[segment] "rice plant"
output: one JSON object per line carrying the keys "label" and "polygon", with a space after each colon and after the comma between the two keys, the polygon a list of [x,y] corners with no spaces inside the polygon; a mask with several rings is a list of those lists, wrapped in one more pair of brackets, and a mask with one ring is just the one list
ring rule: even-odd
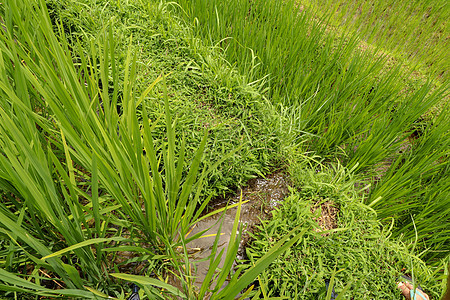
{"label": "rice plant", "polygon": [[[183,145],[177,157],[174,152],[174,131],[166,96],[167,145],[157,150],[154,145],[149,122],[144,123],[142,130],[139,126],[136,111],[137,103],[143,100],[134,97],[131,83],[135,75],[136,62],[128,51],[122,103],[123,114],[117,111],[118,95],[114,92],[111,98],[106,88],[99,88],[98,81],[107,82],[110,75],[118,85],[111,31],[106,32],[103,45],[98,45],[101,53],[98,63],[81,57],[81,63],[76,66],[64,38],[60,40],[54,35],[45,5],[42,1],[38,4],[25,3],[5,9],[13,14],[5,16],[5,24],[10,25],[2,35],[2,90],[1,117],[2,154],[1,159],[3,201],[1,218],[3,235],[9,242],[8,258],[5,262],[5,269],[14,273],[3,273],[2,280],[11,285],[3,287],[8,291],[90,298],[109,291],[120,293],[118,287],[111,288],[112,281],[109,273],[114,272],[114,256],[130,248],[147,254],[150,266],[156,253],[162,254],[176,247],[179,235],[192,225],[197,198],[189,202],[193,190],[202,185],[202,179],[197,179],[198,167],[205,143],[201,144],[190,166],[190,173],[181,177],[185,161]],[[38,284],[44,280],[50,281],[67,290],[61,291],[48,289]],[[18,277],[18,273],[34,279],[35,284],[24,285],[25,280]],[[39,29],[31,36],[29,28]],[[21,269],[31,262],[31,269]],[[19,15],[26,15],[27,19],[21,20]],[[161,171],[161,159],[166,161]],[[99,63],[99,72],[93,67]]]}
{"label": "rice plant", "polygon": [[378,45],[407,62],[412,67],[418,66],[421,72],[434,75],[437,80],[448,81],[449,62],[447,58],[448,39],[449,29],[447,22],[450,11],[447,1],[432,0],[426,1],[397,2],[393,1],[305,1],[304,5],[311,9],[315,8],[320,15],[329,14],[333,25],[353,29],[366,42]]}
{"label": "rice plant", "polygon": [[[316,197],[310,188],[356,209],[344,211],[343,227],[363,234],[368,229],[389,248],[370,257],[393,259],[388,252],[399,250],[393,264],[406,257],[419,266],[407,268],[419,274],[435,292],[442,281],[442,262],[448,260],[449,155],[448,86],[444,72],[439,88],[430,83],[408,90],[404,83],[409,76],[401,66],[390,66],[385,50],[429,53],[430,44],[439,50],[429,56],[434,74],[449,62],[442,56],[446,43],[435,37],[421,49],[415,47],[426,38],[411,31],[405,46],[393,43],[406,30],[398,24],[404,19],[416,29],[423,25],[424,33],[437,29],[435,25],[420,16],[425,12],[440,22],[447,11],[437,2],[427,2],[407,18],[413,7],[397,3],[371,10],[369,1],[362,6],[363,19],[346,18],[356,7],[336,6],[337,16],[322,14],[322,10],[331,5],[305,7],[294,1],[180,1],[176,3],[133,1],[99,4],[94,1],[6,1],[0,9],[0,194],[2,198],[0,205],[0,288],[2,296],[22,298],[30,296],[94,299],[111,297],[124,299],[128,289],[123,284],[131,281],[143,288],[141,294],[150,299],[191,298],[227,299],[258,294],[282,293],[296,288],[287,280],[282,284],[269,278],[281,269],[271,266],[255,284],[254,280],[283,251],[285,259],[301,255],[310,241],[330,242],[311,233],[313,227],[298,223],[298,218],[286,225],[291,207],[310,217],[305,197]],[[308,173],[298,185],[300,195],[294,193],[267,228],[262,228],[254,247],[261,245],[248,264],[233,268],[242,230],[237,213],[228,251],[217,253],[218,231],[209,262],[211,267],[201,287],[194,287],[195,267],[186,245],[203,234],[188,235],[210,200],[206,192],[221,193],[257,174],[263,174],[274,161],[302,152],[321,156],[323,164],[299,165],[298,174]],[[349,269],[335,271],[322,265],[318,270],[331,275],[330,284],[343,293],[352,286],[343,284],[342,275],[350,276]],[[360,37],[385,47],[374,51],[359,51]],[[319,290],[319,280],[309,287],[307,279],[302,293],[330,295],[329,290]],[[363,211],[370,215],[371,224],[355,224],[350,217]],[[331,31],[329,25],[344,18],[348,27],[343,31]],[[277,243],[266,243],[263,230],[277,232]],[[374,229],[380,225],[375,217],[394,228],[382,234]],[[155,29],[144,30],[146,17],[155,19]],[[169,272],[181,283],[177,287],[166,283]],[[343,264],[349,266],[358,255],[350,251]],[[423,115],[441,104],[430,119],[423,121]],[[325,167],[335,162],[350,172]],[[390,269],[380,280],[387,281],[397,270]],[[187,36],[180,40],[169,34],[174,31]],[[434,273],[420,262],[421,258],[436,269]],[[367,186],[358,193],[353,187],[362,184]],[[384,20],[375,18],[388,10]],[[366,24],[378,22],[373,31]],[[352,237],[336,234],[347,242]],[[439,279],[435,286],[429,283],[432,278]],[[219,270],[218,264],[224,258],[224,267]],[[336,256],[323,252],[326,259]],[[392,26],[386,34],[381,29]]]}
{"label": "rice plant", "polygon": [[[199,0],[195,2],[179,1],[187,17],[195,20],[198,32],[215,43],[219,43],[224,49],[226,56],[231,63],[236,63],[241,72],[248,75],[249,82],[266,82],[268,96],[273,103],[298,108],[301,114],[301,130],[319,136],[312,143],[311,148],[324,155],[338,153],[343,147],[347,147],[346,154],[353,155],[346,145],[358,143],[360,149],[370,149],[369,153],[365,150],[366,155],[357,154],[356,158],[361,169],[378,162],[392,152],[395,147],[390,147],[416,119],[417,114],[422,114],[441,101],[440,92],[445,91],[445,86],[434,96],[426,97],[426,86],[411,95],[402,94],[403,87],[402,78],[408,74],[401,74],[399,68],[385,69],[386,58],[381,55],[374,59],[373,53],[356,51],[357,38],[349,34],[331,33],[326,30],[327,19],[315,20],[314,10],[301,10],[294,1],[261,2],[235,1],[231,4],[220,1],[207,2]],[[374,133],[370,141],[366,138],[386,124],[390,123],[391,127],[388,131],[392,136],[386,137]],[[401,114],[392,113],[399,105],[403,106]],[[398,122],[391,123],[390,119],[398,117]],[[367,141],[368,147],[363,146]]]}
{"label": "rice plant", "polygon": [[[0,146],[0,188],[2,199],[0,206],[1,256],[0,289],[6,297],[24,298],[31,294],[47,297],[94,299],[99,298],[125,298],[126,289],[122,280],[140,285],[149,299],[172,297],[190,298],[199,296],[192,288],[190,262],[186,245],[190,240],[200,237],[203,232],[187,237],[190,228],[198,221],[210,198],[200,199],[207,174],[233,155],[239,148],[229,151],[207,168],[200,166],[207,139],[205,133],[191,159],[187,158],[186,141],[176,139],[176,121],[172,118],[166,82],[168,77],[163,74],[137,95],[135,86],[137,61],[130,45],[127,51],[123,70],[119,70],[112,27],[105,27],[100,38],[87,47],[79,41],[70,44],[63,27],[55,27],[50,18],[44,1],[34,3],[7,1],[2,12],[3,30],[0,35],[0,89]],[[279,254],[303,236],[295,230],[284,239],[266,256],[246,271],[232,271],[240,239],[239,218],[237,213],[235,228],[221,273],[216,273],[217,264],[223,253],[213,253],[209,277],[212,281],[205,281],[199,292],[200,298],[207,293],[217,298],[235,297]],[[163,124],[158,120],[150,120],[144,100],[158,84],[163,86],[159,98],[164,104]],[[154,277],[161,276],[160,269],[172,270],[182,282],[180,290]],[[137,264],[142,269],[131,274],[122,272],[128,263]],[[160,141],[153,137],[156,126],[164,127],[165,137]],[[229,274],[235,283],[239,277],[239,283],[220,290]],[[131,259],[124,255],[131,252]]]}
{"label": "rice plant", "polygon": [[[398,64],[392,63],[386,50],[393,41],[399,46],[411,47],[410,51],[416,51],[418,43],[426,46],[426,33],[414,40],[414,30],[421,30],[421,12],[437,13],[431,16],[445,22],[446,9],[440,1],[426,3],[415,10],[414,4],[392,3],[387,19],[379,18],[383,26],[392,26],[392,36],[382,36],[381,27],[376,27],[372,36],[370,24],[381,15],[384,8],[371,8],[369,19],[347,19],[348,23],[362,24],[360,34],[352,29],[354,25],[334,30],[329,29],[334,17],[331,12],[338,10],[343,14],[335,18],[345,18],[346,12],[355,11],[356,7],[337,6],[326,14],[321,13],[320,8],[330,7],[331,2],[322,6],[305,7],[294,1],[186,1],[180,0],[181,11],[188,23],[194,24],[198,34],[215,44],[221,45],[228,60],[236,65],[242,73],[247,74],[249,83],[256,82],[280,111],[291,111],[298,116],[297,130],[310,133],[303,143],[304,151],[311,151],[331,161],[337,158],[346,166],[359,174],[364,182],[370,181],[368,204],[376,209],[381,220],[393,218],[395,223],[394,235],[402,237],[414,249],[413,239],[417,239],[425,252],[429,263],[440,267],[440,259],[448,258],[447,231],[444,224],[449,221],[448,209],[448,124],[445,120],[448,95],[448,80],[443,80],[439,87],[433,87],[434,78],[410,90],[405,84],[412,73]],[[432,51],[426,50],[419,55],[426,55],[437,65],[448,64],[445,54],[447,40],[438,37]],[[406,43],[399,43],[404,18],[412,9],[416,12],[404,23],[412,22],[411,40]],[[437,106],[441,106],[426,123],[427,129],[417,139],[413,136],[424,115]],[[374,51],[361,51],[359,44],[365,33],[372,37]],[[425,20],[424,32],[440,28]],[[370,8],[372,2],[366,2],[366,8]]]}

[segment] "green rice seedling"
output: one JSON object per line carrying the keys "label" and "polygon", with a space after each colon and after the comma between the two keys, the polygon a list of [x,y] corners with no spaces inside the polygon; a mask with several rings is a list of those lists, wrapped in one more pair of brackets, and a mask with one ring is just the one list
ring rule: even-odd
{"label": "green rice seedling", "polygon": [[[369,166],[373,166],[385,161],[388,157],[392,157],[402,145],[404,145],[409,134],[409,128],[412,128],[414,123],[424,114],[443,99],[447,89],[446,85],[434,90],[430,95],[430,85],[424,85],[408,98],[401,101],[396,101],[393,105],[393,111],[389,113],[381,111],[379,115],[373,116],[373,122],[366,131],[361,132],[361,136],[355,138],[350,143],[350,149],[354,149],[354,151],[346,151],[349,157],[348,164],[351,166],[358,164],[360,169]],[[371,116],[370,114],[366,118],[367,121]],[[387,78],[388,81],[393,78]]]}
{"label": "green rice seedling", "polygon": [[[224,47],[228,60],[236,63],[241,72],[256,77],[248,79],[255,81],[261,78],[267,78],[268,95],[272,102],[299,109],[303,121],[301,130],[319,136],[311,142],[310,149],[317,151],[322,155],[335,155],[344,148],[353,165],[357,161],[360,169],[364,170],[397,150],[393,142],[401,138],[406,128],[410,127],[418,112],[423,114],[443,99],[437,93],[424,100],[426,87],[409,96],[402,94],[403,87],[401,69],[386,70],[386,56],[380,55],[375,60],[372,53],[361,53],[357,50],[358,40],[354,35],[343,33],[334,33],[326,30],[327,19],[315,19],[315,11],[311,9],[300,9],[294,1],[249,2],[236,0],[232,4],[221,1],[198,1],[194,2],[179,1],[188,18],[197,18],[199,33]],[[383,122],[391,124],[387,136],[377,133],[382,127]],[[394,115],[390,112],[398,105],[402,105],[402,112]],[[391,122],[392,117],[397,121]]]}
{"label": "green rice seedling", "polygon": [[[12,200],[13,206],[9,209],[10,201],[2,202],[2,235],[10,242],[8,257],[5,268],[14,269],[27,261],[34,261],[36,267],[31,275],[37,282],[41,281],[39,270],[50,270],[66,282],[69,289],[82,289],[82,280],[75,267],[58,258],[54,258],[46,260],[41,258],[52,253],[54,249],[61,246],[58,241],[64,240],[70,245],[76,244],[90,238],[92,234],[85,217],[85,209],[79,201],[83,195],[76,185],[73,167],[66,168],[51,150],[50,141],[59,130],[51,121],[33,112],[39,109],[36,100],[41,98],[34,83],[35,77],[30,80],[31,72],[27,65],[33,65],[39,54],[28,54],[30,49],[18,44],[27,41],[31,44],[43,36],[42,31],[33,37],[29,35],[29,27],[37,27],[33,15],[26,13],[28,8],[21,4],[13,8],[9,2],[5,5],[7,11],[12,13],[3,19],[8,25],[6,31],[2,33],[1,53],[2,69],[2,77],[1,81],[2,95],[0,114],[2,119],[1,126],[2,145],[1,166],[3,193],[13,193]],[[102,278],[101,266],[95,264],[94,251],[88,247],[73,249],[80,260],[78,266],[85,269],[91,278]],[[73,162],[64,142],[60,153],[70,165]],[[22,12],[27,16],[23,23],[16,20]],[[46,245],[42,240],[55,240],[54,245]],[[42,135],[43,128],[48,130],[49,136]],[[23,30],[16,34],[16,26]],[[81,296],[87,294],[80,291]]]}
{"label": "green rice seedling", "polygon": [[[183,145],[179,157],[175,156],[175,136],[168,106],[167,91],[165,101],[168,144],[162,147],[161,157],[155,150],[149,124],[144,123],[144,135],[140,131],[136,114],[136,102],[131,84],[135,71],[135,63],[129,50],[126,61],[128,66],[124,76],[125,83],[122,101],[123,115],[116,111],[117,94],[110,100],[107,94],[98,87],[98,79],[102,78],[104,83],[109,75],[109,61],[114,61],[113,42],[111,31],[104,42],[100,59],[101,71],[97,72],[92,67],[96,62],[84,59],[76,70],[66,43],[61,44],[53,33],[43,2],[39,4],[25,3],[10,10],[14,15],[5,17],[5,23],[16,23],[18,28],[10,27],[2,37],[2,100],[0,112],[3,121],[1,125],[2,149],[1,163],[3,192],[14,193],[16,206],[8,210],[9,203],[2,203],[2,233],[10,242],[10,250],[17,249],[21,256],[35,263],[33,276],[39,280],[36,276],[42,268],[54,274],[69,290],[58,294],[87,295],[92,298],[111,289],[106,252],[102,251],[108,242],[132,242],[132,240],[120,237],[111,225],[118,225],[130,232],[141,230],[141,240],[150,244],[150,253],[164,252],[166,248],[176,247],[178,233],[184,234],[192,224],[194,213],[199,214],[202,210],[195,210],[200,192],[192,198],[194,189],[201,189],[203,177],[197,181],[198,168],[206,139],[204,138],[186,176],[181,177],[185,161]],[[50,293],[45,289],[30,285],[22,288],[5,287],[5,290],[43,294]],[[4,273],[2,279],[10,284],[20,281],[14,274]],[[34,110],[41,105],[48,110],[50,118],[46,119]],[[36,34],[31,36],[20,30],[31,24],[36,30]],[[16,260],[9,258],[7,268],[17,270]],[[78,181],[89,180],[88,191]],[[100,189],[112,199],[98,197]],[[117,216],[108,216],[112,211],[117,213],[119,208],[124,213]],[[159,161],[162,157],[165,163],[162,176]],[[29,16],[29,20],[20,20],[21,14]],[[76,258],[75,267],[67,262]],[[87,283],[90,293],[86,293],[83,288]],[[112,77],[117,79],[113,64]],[[7,85],[11,80],[16,84]]]}
{"label": "green rice seedling", "polygon": [[449,162],[448,158],[450,141],[448,137],[450,130],[445,109],[438,117],[433,124],[429,124],[423,132],[419,133],[419,137],[410,139],[411,152],[405,151],[388,166],[386,173],[376,185],[366,202],[377,210],[380,218],[394,218],[397,222],[397,229],[394,235],[401,236],[411,243],[418,238],[417,247],[430,263],[439,265],[442,258],[448,257],[449,246],[447,225],[449,216]]}
{"label": "green rice seedling", "polygon": [[[238,267],[235,271],[233,269],[242,233],[242,227],[239,223],[240,212],[242,201],[242,196],[240,201],[237,205],[237,210],[228,247],[225,253],[223,248],[218,254],[217,249],[219,238],[221,225],[216,235],[216,238],[212,246],[213,250],[210,259],[210,268],[198,292],[195,291],[195,287],[190,284],[189,281],[183,281],[184,294],[170,286],[165,287],[173,295],[183,299],[203,299],[207,297],[210,299],[234,299],[242,293],[241,298],[246,296],[252,291],[253,287],[247,288],[263,270],[282,253],[288,249],[302,238],[306,230],[299,232],[298,228],[295,228],[289,232],[264,255],[247,268]],[[143,286],[148,297],[159,297],[154,294],[153,286],[159,286],[163,287],[163,285],[145,277],[136,276],[124,274],[112,274],[112,276],[134,282]],[[184,270],[190,270],[190,264],[189,259],[186,255],[183,263]],[[222,261],[223,267],[219,269],[217,265]],[[186,254],[185,243],[183,246]],[[229,282],[224,286],[225,281]],[[224,254],[225,258],[222,260]]]}
{"label": "green rice seedling", "polygon": [[[419,179],[422,172],[400,162],[413,153],[408,152],[398,159],[398,153],[406,142],[410,130],[421,116],[444,100],[448,92],[448,86],[445,82],[435,90],[429,82],[409,93],[405,92],[404,78],[409,77],[400,66],[386,66],[388,57],[380,52],[362,52],[358,47],[358,38],[350,31],[334,32],[327,27],[332,16],[320,18],[315,8],[297,7],[295,1],[273,1],[255,2],[237,1],[179,1],[187,20],[194,20],[199,34],[223,47],[230,62],[237,64],[241,71],[257,77],[248,80],[267,78],[267,95],[274,104],[282,103],[280,109],[290,109],[294,112],[299,112],[299,132],[310,132],[309,139],[303,143],[306,151],[313,151],[329,159],[339,158],[343,164],[364,176],[369,177],[381,165],[390,160],[398,161],[391,174],[397,174],[382,192],[380,186],[375,188],[377,197],[371,197],[370,203],[381,197],[397,197],[388,190],[397,188],[406,203],[431,208],[426,212],[441,220],[448,220],[447,210],[442,210],[439,202],[432,204],[431,195],[441,195],[445,197],[446,188],[432,183],[445,179],[446,167],[442,167],[434,181]],[[426,173],[435,174],[435,165],[441,165],[439,157],[447,157],[444,148],[448,146],[444,126],[431,126],[435,139],[428,145],[439,150],[431,157],[425,148],[413,154]],[[401,228],[403,223],[410,219],[409,215],[396,216],[392,213],[404,211],[390,208],[389,200],[376,205],[380,216],[390,216],[399,221],[397,229]],[[422,201],[415,196],[419,187],[423,191],[429,191],[430,199]],[[402,18],[401,14],[398,20],[394,13],[390,13],[388,23],[397,24]],[[424,238],[428,235],[424,219],[419,239]],[[345,9],[357,10],[350,5],[339,7],[343,19]],[[404,187],[403,183],[410,183],[411,177],[415,178],[413,188]],[[370,17],[374,20],[382,13],[375,10]],[[404,10],[400,3],[394,9]],[[444,246],[437,239],[437,245]],[[258,64],[254,63],[256,57]]]}
{"label": "green rice seedling", "polygon": [[448,68],[449,64],[445,50],[448,46],[448,30],[447,22],[450,11],[446,1],[434,0],[430,1],[418,1],[404,2],[382,1],[306,1],[304,6],[316,8],[318,15],[330,15],[330,22],[340,28],[350,28],[359,34],[362,39],[372,44],[378,45],[402,59],[412,66],[419,65],[421,71],[439,78],[444,82],[448,80]]}

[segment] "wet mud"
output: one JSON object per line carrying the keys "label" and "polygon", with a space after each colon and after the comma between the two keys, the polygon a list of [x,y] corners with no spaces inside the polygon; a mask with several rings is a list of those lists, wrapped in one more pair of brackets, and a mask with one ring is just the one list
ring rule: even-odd
{"label": "wet mud", "polygon": [[[243,231],[238,253],[237,259],[244,259],[245,245],[249,238],[248,232],[263,219],[267,217],[270,211],[280,203],[288,195],[287,180],[287,176],[282,172],[277,172],[262,178],[258,178],[250,180],[247,186],[237,191],[235,195],[217,201],[212,205],[212,210],[219,209],[228,205],[238,203],[242,192],[242,201],[249,201],[241,205],[240,225],[242,225]],[[222,267],[231,234],[233,229],[237,208],[230,208],[224,213],[220,213],[207,218],[197,223],[190,234],[194,234],[207,229],[209,230],[203,235],[213,235],[197,239],[187,244],[187,248],[193,253],[191,259],[196,266],[196,279],[195,283],[198,287],[201,285],[208,271],[209,264],[209,260],[204,260],[211,255],[213,243],[220,226],[220,219],[223,215],[223,221],[220,238],[218,243],[217,254],[224,248],[224,253],[222,261],[218,267]]]}

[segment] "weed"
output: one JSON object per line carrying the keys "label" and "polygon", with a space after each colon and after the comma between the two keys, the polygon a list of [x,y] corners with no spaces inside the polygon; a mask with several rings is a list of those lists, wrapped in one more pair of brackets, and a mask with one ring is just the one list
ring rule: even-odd
{"label": "weed", "polygon": [[[422,261],[409,252],[407,246],[392,238],[389,226],[382,227],[377,218],[377,214],[370,208],[362,204],[354,187],[355,179],[343,168],[338,166],[333,170],[328,170],[312,162],[313,169],[302,162],[293,161],[291,167],[291,174],[296,185],[280,207],[274,210],[272,219],[264,221],[247,249],[247,253],[251,261],[261,256],[268,248],[293,227],[307,228],[307,233],[303,239],[277,258],[259,277],[259,281],[262,285],[257,291],[267,297],[285,297],[307,299],[325,299],[327,290],[325,282],[334,277],[334,288],[337,294],[342,294],[346,297],[362,299],[395,298],[398,294],[395,281],[401,269],[408,273],[413,272],[429,294],[439,296],[441,291],[435,284],[429,270]],[[311,209],[317,207],[317,203],[327,203],[335,207],[337,211],[335,228],[324,230],[316,221],[321,209]]]}

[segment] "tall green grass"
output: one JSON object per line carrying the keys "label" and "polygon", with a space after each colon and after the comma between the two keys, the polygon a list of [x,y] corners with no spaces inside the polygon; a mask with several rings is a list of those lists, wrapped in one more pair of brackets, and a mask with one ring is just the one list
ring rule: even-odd
{"label": "tall green grass", "polygon": [[[400,69],[386,70],[384,58],[356,51],[358,39],[350,34],[341,36],[327,31],[327,19],[318,20],[313,11],[301,10],[294,1],[179,1],[180,5],[137,1],[130,3],[119,2],[88,12],[89,2],[78,1],[67,11],[56,6],[50,19],[44,1],[33,3],[9,0],[0,10],[3,29],[0,34],[0,189],[2,193],[0,208],[0,236],[1,290],[6,296],[19,298],[31,293],[46,297],[89,298],[112,296],[124,299],[123,280],[138,283],[148,298],[212,296],[218,298],[235,297],[283,250],[296,243],[304,234],[296,227],[250,269],[231,271],[240,236],[234,233],[228,253],[213,253],[208,278],[198,292],[193,289],[192,263],[187,253],[185,236],[209,201],[202,193],[206,182],[224,190],[235,181],[242,181],[259,172],[280,148],[317,152],[329,160],[337,158],[361,178],[376,176],[365,203],[376,210],[380,219],[394,222],[393,235],[399,237],[421,257],[438,267],[448,252],[449,162],[449,125],[445,108],[428,123],[420,124],[420,116],[446,96],[448,84],[431,92],[428,84],[412,93],[404,93]],[[145,13],[158,21],[161,27],[176,28],[161,16],[170,13],[168,6],[185,16],[198,35],[211,42],[229,60],[229,66],[216,53],[205,51],[193,34],[186,40],[175,39],[167,31],[156,29],[150,37],[138,35],[146,23],[130,24],[136,14]],[[146,266],[141,274],[126,274],[115,260],[128,251],[136,256],[126,261]],[[170,270],[181,280],[181,290],[148,276],[152,271],[163,280],[161,269]],[[185,112],[210,105],[201,111],[211,113],[212,127],[207,118]],[[203,99],[190,106],[175,99],[180,97]],[[215,272],[221,255],[226,255],[226,267],[219,273]],[[126,26],[111,27],[113,15],[120,18]],[[164,71],[178,73],[157,77],[159,63]],[[229,274],[231,282],[226,289],[219,290]],[[261,97],[261,93],[277,107],[278,113]],[[147,52],[161,60],[142,59]],[[167,55],[176,48],[179,57]],[[204,137],[205,127],[214,138]],[[189,86],[180,93],[175,88]],[[243,75],[238,77],[233,66]],[[157,52],[150,45],[159,45]],[[63,21],[75,16],[68,24]]]}
{"label": "tall green grass", "polygon": [[[131,37],[123,61],[117,54],[115,34],[112,27],[104,27],[99,37],[85,44],[83,40],[69,40],[63,28],[51,22],[45,1],[28,2],[6,1],[1,13],[3,29],[0,33],[0,190],[2,198],[0,205],[0,289],[2,296],[20,298],[35,296],[80,299],[116,298],[124,299],[127,292],[124,282],[134,282],[141,286],[147,299],[161,299],[175,297],[190,299],[206,294],[216,298],[235,297],[280,253],[303,236],[295,230],[250,269],[234,272],[233,267],[240,240],[239,213],[236,218],[230,246],[226,253],[212,253],[209,277],[198,292],[194,290],[192,268],[186,244],[205,233],[201,232],[187,238],[187,234],[200,217],[210,198],[202,195],[207,176],[238,151],[239,147],[229,151],[206,166],[201,164],[207,141],[205,132],[194,153],[183,138],[178,140],[175,120],[172,116],[167,75],[159,76],[141,91],[136,83],[138,64]],[[156,97],[163,106],[159,119],[150,119],[146,100],[149,95]],[[164,282],[163,272],[171,271],[180,280],[180,290]],[[220,273],[215,270],[223,254],[226,262]],[[220,289],[226,279],[236,283],[239,276],[239,284]],[[127,263],[144,267],[141,271],[125,269]],[[162,129],[164,136],[155,137]]]}
{"label": "tall green grass", "polygon": [[[375,207],[381,218],[392,217],[396,222],[395,237],[404,234],[411,216],[420,216],[421,221],[416,223],[414,228],[419,240],[427,245],[425,249],[434,249],[440,258],[447,256],[448,245],[442,242],[448,237],[448,231],[432,222],[437,221],[444,225],[449,219],[448,211],[441,209],[450,205],[447,195],[448,181],[448,122],[441,121],[446,117],[445,108],[436,114],[427,126],[426,134],[419,133],[418,139],[411,142],[408,137],[414,135],[422,115],[448,96],[448,82],[444,82],[440,88],[433,89],[429,82],[412,91],[406,92],[404,80],[409,77],[400,66],[387,66],[387,57],[380,52],[362,51],[358,48],[358,38],[350,31],[338,32],[327,30],[331,14],[321,17],[321,13],[313,8],[304,9],[294,1],[246,1],[242,0],[226,1],[180,1],[181,12],[189,23],[194,25],[199,35],[224,48],[224,53],[230,62],[236,65],[242,73],[247,74],[249,83],[257,85],[281,111],[289,111],[296,116],[295,127],[312,135],[305,144],[306,150],[313,151],[330,159],[339,158],[341,162],[365,178],[371,177],[379,171],[381,166],[387,166],[391,170],[382,176],[381,181],[375,178],[367,203]],[[409,225],[405,240],[410,241],[414,236]],[[443,44],[438,44],[437,54],[445,51]],[[403,148],[412,143],[413,150],[404,152]]]}
{"label": "tall green grass", "polygon": [[[226,56],[231,63],[235,63],[242,73],[247,75],[249,81],[267,88],[269,98],[273,103],[285,106],[299,107],[301,120],[298,125],[302,130],[319,136],[313,142],[313,149],[324,154],[333,153],[347,144],[356,142],[364,148],[371,148],[374,153],[356,157],[361,168],[379,161],[391,152],[393,140],[407,130],[420,114],[424,113],[441,99],[438,95],[427,98],[423,90],[419,90],[413,95],[402,95],[403,84],[401,80],[403,75],[395,68],[386,74],[384,56],[374,59],[371,53],[361,53],[355,50],[357,39],[350,35],[341,35],[327,32],[325,26],[327,19],[316,21],[312,11],[301,11],[295,1],[275,2],[263,2],[235,1],[228,3],[221,1],[183,1],[179,2],[188,18],[193,19],[199,34],[224,47]],[[388,139],[376,133],[366,147],[364,147],[366,133],[376,132],[380,127],[379,119],[383,122],[381,126],[390,126]],[[399,106],[402,106],[402,114],[391,113]],[[352,151],[346,151],[348,155],[353,155]],[[373,149],[374,143],[379,146]],[[396,121],[390,122],[393,117]]]}
{"label": "tall green grass", "polygon": [[[425,253],[425,257],[431,262],[436,262],[433,258],[441,258],[447,256],[450,248],[448,232],[448,222],[450,214],[449,206],[450,176],[449,162],[450,126],[446,116],[449,113],[445,110],[433,124],[426,124],[425,128],[421,129],[419,138],[411,140],[411,151],[405,151],[391,162],[390,167],[385,169],[385,173],[377,183],[367,202],[372,207],[378,210],[380,218],[394,218],[398,221],[396,235],[403,236],[406,241],[417,243],[417,237],[421,238],[416,247]],[[384,206],[389,203],[389,208]]]}
{"label": "tall green grass", "polygon": [[[120,292],[109,287],[112,281],[109,273],[114,272],[114,262],[108,262],[115,252],[128,251],[119,244],[133,245],[136,238],[138,252],[148,253],[147,258],[151,261],[156,253],[171,256],[174,248],[180,245],[180,234],[184,235],[192,224],[199,195],[190,200],[192,192],[202,185],[202,178],[197,179],[199,164],[206,140],[201,143],[190,165],[190,172],[182,177],[185,160],[183,144],[175,156],[175,136],[165,91],[167,143],[155,149],[149,122],[145,122],[141,130],[135,109],[154,85],[153,83],[138,99],[133,93],[136,64],[130,49],[127,54],[123,93],[121,98],[122,114],[117,111],[118,95],[115,91],[111,98],[106,88],[99,88],[99,79],[106,83],[111,76],[117,90],[118,72],[116,67],[112,31],[106,32],[102,43],[87,50],[101,52],[100,59],[96,61],[81,57],[81,62],[76,67],[63,35],[60,40],[54,34],[44,3],[37,4],[25,3],[11,7],[7,2],[5,18],[8,30],[2,34],[2,98],[0,113],[2,118],[1,131],[2,148],[1,163],[3,193],[14,195],[2,203],[1,219],[3,236],[11,244],[4,268],[34,279],[36,284],[15,288],[13,278],[20,284],[20,279],[11,273],[2,275],[5,290],[52,295],[64,294],[86,298],[95,297],[95,290]],[[41,272],[46,272],[70,290],[60,292],[45,289],[38,284],[43,279]],[[26,261],[33,262],[32,274],[20,270]],[[93,292],[85,291],[84,285],[94,288]],[[113,241],[119,247],[108,249]],[[143,248],[144,241],[148,249]]]}
{"label": "tall green grass", "polygon": [[380,46],[405,61],[412,67],[419,66],[422,72],[433,75],[444,82],[449,80],[448,72],[450,65],[447,51],[449,44],[448,37],[449,33],[448,19],[450,15],[450,9],[447,1],[433,0],[426,1],[410,1],[406,2],[392,1],[308,1],[302,2],[310,9],[317,9],[320,15],[330,15],[332,24],[342,28],[351,28],[366,42]]}
{"label": "tall green grass", "polygon": [[[174,3],[135,1],[124,3],[115,2],[107,4],[92,0],[64,1],[50,1],[46,1],[51,13],[53,23],[58,24],[62,23],[70,46],[75,48],[74,56],[99,55],[86,53],[85,49],[101,34],[104,26],[115,24],[112,28],[115,39],[116,66],[119,72],[118,78],[122,80],[127,49],[129,45],[129,35],[133,36],[132,46],[137,62],[136,78],[134,85],[137,93],[141,93],[163,72],[171,75],[166,78],[173,116],[179,125],[178,139],[184,137],[186,141],[186,155],[190,158],[203,137],[202,133],[204,129],[208,130],[207,150],[201,161],[201,166],[208,166],[212,164],[228,150],[240,147],[222,166],[208,176],[206,188],[208,193],[222,194],[244,183],[256,174],[265,172],[277,157],[281,133],[278,129],[279,120],[276,110],[252,87],[246,84],[243,76],[223,58],[218,47],[210,47],[193,34],[190,26],[186,26],[176,15],[170,13],[168,8]],[[148,119],[157,120],[164,114],[164,106],[158,95],[163,90],[157,85],[145,98],[142,104],[147,105]],[[165,133],[164,126],[155,126],[155,139],[162,139]],[[75,36],[83,47],[72,46]],[[144,118],[141,114],[141,105],[137,109],[141,123]],[[108,82],[109,90],[113,90],[112,82]],[[100,20],[92,23],[92,19]]]}

